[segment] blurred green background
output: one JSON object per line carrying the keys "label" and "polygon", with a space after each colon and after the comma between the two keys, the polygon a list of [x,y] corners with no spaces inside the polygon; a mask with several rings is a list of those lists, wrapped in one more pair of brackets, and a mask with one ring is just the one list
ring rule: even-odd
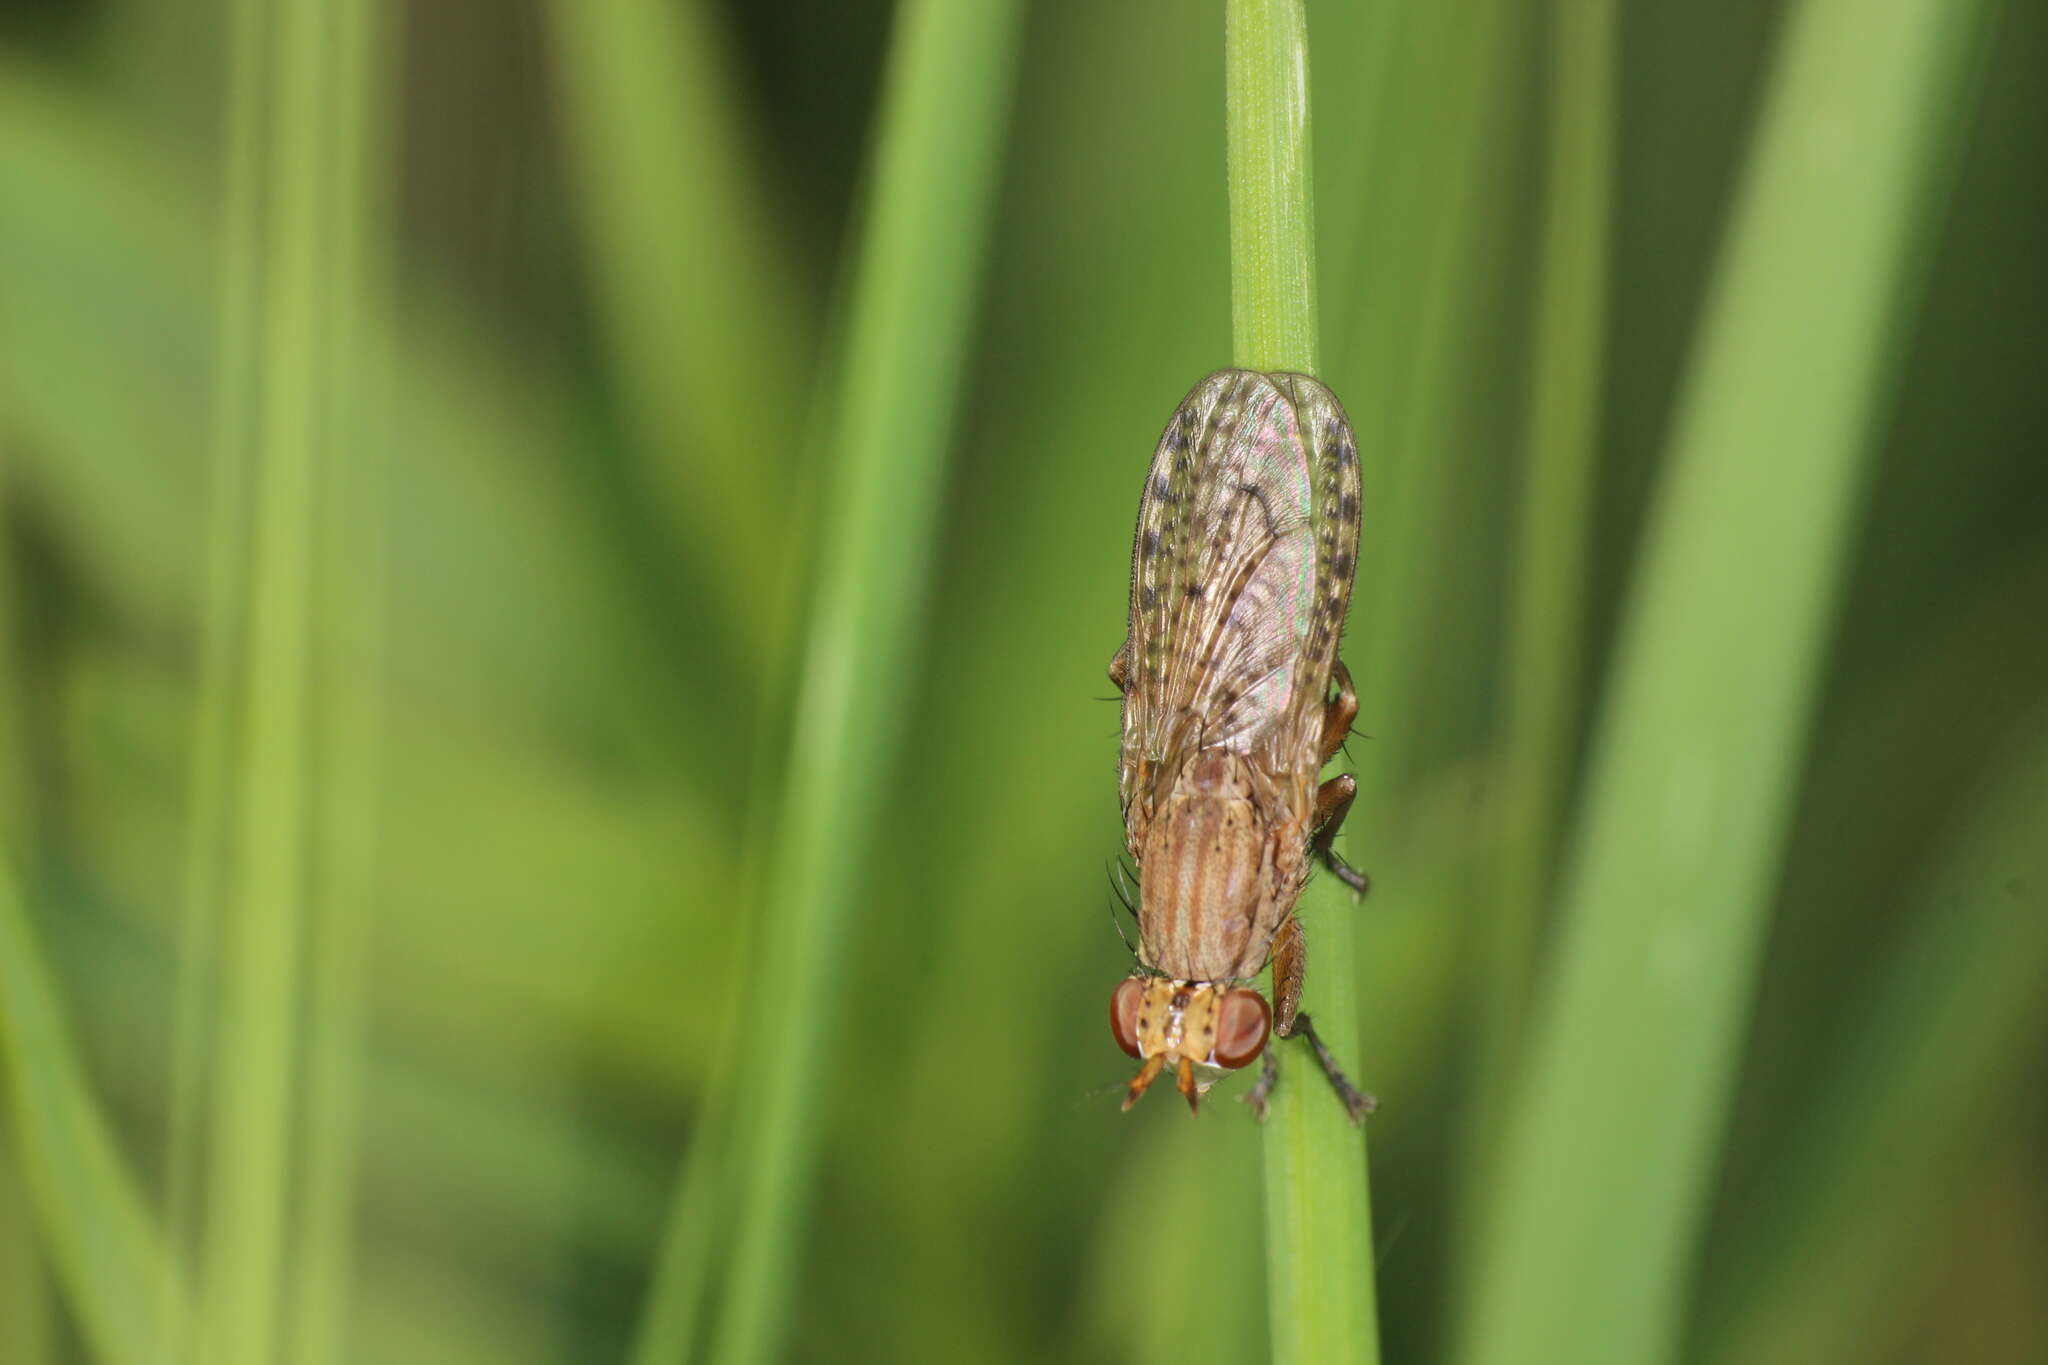
{"label": "blurred green background", "polygon": [[[1259,1360],[1267,1350],[1258,1133],[1228,1083],[1194,1123],[1166,1099],[1117,1113],[1126,1067],[1103,1022],[1125,955],[1108,921],[1118,723],[1103,669],[1121,637],[1137,482],[1166,414],[1230,349],[1220,7],[1177,3],[1031,4],[927,99],[958,102],[962,163],[915,192],[929,102],[877,139],[903,36],[890,5],[629,0],[286,4],[223,0],[12,0],[0,8],[0,611],[6,906],[0,946],[0,1362],[250,1359],[400,1362],[668,1360],[713,1351],[734,1312],[765,1314],[775,1356],[801,1360]],[[2010,4],[1964,66],[1898,293],[1809,730],[1801,738],[1731,1104],[1712,1121],[1713,1163],[1673,1359],[1814,1362],[2048,1359],[2048,988],[2048,389],[2040,374],[2048,289],[2048,7]],[[1555,6],[1454,0],[1437,5],[1311,5],[1324,377],[1349,406],[1367,458],[1366,544],[1346,652],[1363,692],[1347,855],[1376,881],[1358,920],[1375,1225],[1385,1358],[1451,1359],[1470,1303],[1475,1212],[1526,1011],[1491,996],[1522,975],[1542,994],[1558,938],[1542,914],[1516,962],[1495,960],[1515,830],[1543,830],[1527,903],[1548,902],[1702,315],[1791,3],[1623,2],[1598,31],[1613,59],[1611,220],[1590,381],[1592,481],[1565,534],[1580,558],[1554,739],[1566,780],[1529,822],[1506,769],[1536,333]],[[908,654],[849,641],[842,665],[879,668],[805,849],[785,847],[809,756],[805,667],[834,607],[816,569],[896,530],[886,500],[844,524],[865,356],[880,277],[939,297],[900,399],[938,438],[908,494],[888,623]],[[790,961],[777,870],[827,848],[845,830],[822,995]],[[869,216],[892,172],[924,225],[891,277]],[[759,1222],[747,1181],[795,1142],[794,1222]],[[731,1247],[765,1237],[776,1297],[736,1308]],[[776,1074],[802,1077],[801,1133],[749,1129]]]}

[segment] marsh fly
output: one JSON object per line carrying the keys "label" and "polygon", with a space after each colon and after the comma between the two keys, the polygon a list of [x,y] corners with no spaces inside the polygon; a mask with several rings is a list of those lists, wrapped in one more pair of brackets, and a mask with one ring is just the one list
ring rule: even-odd
{"label": "marsh fly", "polygon": [[[1123,1102],[1127,1110],[1165,1070],[1193,1109],[1207,1084],[1195,1068],[1237,1069],[1266,1054],[1261,1078],[1247,1098],[1262,1116],[1278,1071],[1267,1038],[1306,1035],[1355,1124],[1374,1104],[1344,1078],[1299,1007],[1306,950],[1295,908],[1315,857],[1359,893],[1367,881],[1338,857],[1332,843],[1356,790],[1350,775],[1318,783],[1319,772],[1348,734],[1358,703],[1337,650],[1352,586],[1359,535],[1360,475],[1356,445],[1341,405],[1323,384],[1305,375],[1224,369],[1202,380],[1178,407],[1158,443],[1141,496],[1135,535],[1128,634],[1108,670],[1123,696],[1120,790],[1128,847],[1140,877],[1138,969],[1116,987],[1109,1010],[1115,1041],[1142,1065]],[[1274,967],[1272,1008],[1251,983],[1270,960]]]}

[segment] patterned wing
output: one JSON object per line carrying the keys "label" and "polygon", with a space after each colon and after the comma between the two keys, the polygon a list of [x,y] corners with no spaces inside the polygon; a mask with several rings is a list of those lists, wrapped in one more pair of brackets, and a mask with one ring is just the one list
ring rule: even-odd
{"label": "patterned wing", "polygon": [[1288,771],[1304,760],[1314,768],[1313,750],[1356,553],[1358,484],[1355,446],[1334,397],[1313,378],[1221,370],[1198,385],[1175,413],[1157,447],[1141,500],[1134,550],[1124,726],[1124,806],[1178,754],[1216,746],[1264,754]]}
{"label": "patterned wing", "polygon": [[1355,438],[1341,404],[1326,386],[1306,375],[1275,375],[1273,380],[1289,394],[1308,448],[1317,490],[1309,505],[1315,550],[1314,610],[1302,666],[1303,685],[1292,698],[1297,710],[1290,718],[1289,731],[1304,747],[1299,758],[1312,774],[1320,765],[1319,747],[1324,708],[1353,589],[1360,536],[1362,494],[1360,465]]}

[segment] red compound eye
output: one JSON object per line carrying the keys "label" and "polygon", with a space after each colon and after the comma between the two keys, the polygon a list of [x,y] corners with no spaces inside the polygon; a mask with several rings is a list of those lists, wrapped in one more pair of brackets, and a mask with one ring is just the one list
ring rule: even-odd
{"label": "red compound eye", "polygon": [[1216,1064],[1229,1069],[1240,1068],[1258,1057],[1263,1050],[1270,1030],[1271,1016],[1267,1001],[1257,991],[1240,989],[1228,992],[1221,1003],[1214,1055]]}
{"label": "red compound eye", "polygon": [[1145,979],[1138,977],[1124,979],[1116,988],[1110,1003],[1110,1020],[1114,1037],[1120,1048],[1133,1058],[1141,1058],[1138,1036],[1138,1023],[1139,1009],[1145,990]]}

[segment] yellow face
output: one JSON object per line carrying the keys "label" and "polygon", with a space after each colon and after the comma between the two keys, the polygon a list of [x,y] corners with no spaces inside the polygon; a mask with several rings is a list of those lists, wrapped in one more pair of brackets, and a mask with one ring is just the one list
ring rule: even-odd
{"label": "yellow face", "polygon": [[1121,982],[1112,996],[1110,1015],[1113,1033],[1120,1047],[1144,1064],[1129,1088],[1123,1107],[1127,1111],[1167,1066],[1175,1068],[1177,1087],[1194,1110],[1207,1083],[1196,1084],[1195,1065],[1223,1069],[1241,1068],[1261,1054],[1270,1031],[1271,1011],[1258,991],[1211,982],[1196,982],[1135,974]]}

